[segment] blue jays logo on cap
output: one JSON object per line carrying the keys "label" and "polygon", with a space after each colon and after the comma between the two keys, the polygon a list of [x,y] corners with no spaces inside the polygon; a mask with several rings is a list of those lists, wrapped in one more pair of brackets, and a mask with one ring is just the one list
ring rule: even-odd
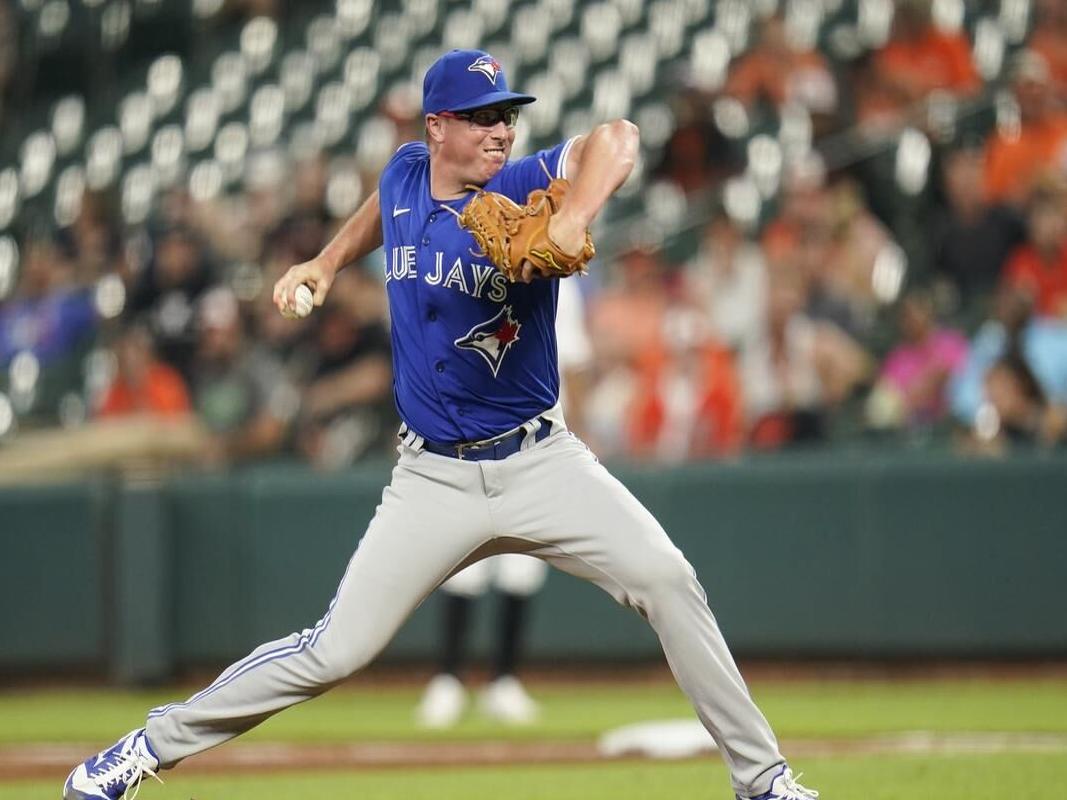
{"label": "blue jays logo on cap", "polygon": [[468,67],[468,71],[479,72],[483,74],[495,85],[497,77],[501,72],[500,64],[491,56],[487,55],[477,59]]}
{"label": "blue jays logo on cap", "polygon": [[465,111],[482,107],[501,104],[514,105],[532,103],[537,99],[529,95],[512,92],[508,89],[505,73],[497,60],[487,53],[479,50],[452,50],[442,56],[430,66],[425,75],[423,89],[423,114],[435,114],[442,111]]}

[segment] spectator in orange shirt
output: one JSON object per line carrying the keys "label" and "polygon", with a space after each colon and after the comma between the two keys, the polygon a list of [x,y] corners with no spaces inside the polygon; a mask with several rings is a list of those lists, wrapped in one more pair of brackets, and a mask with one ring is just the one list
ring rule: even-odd
{"label": "spectator in orange shirt", "polygon": [[1067,99],[1067,5],[1061,0],[1039,0],[1035,14],[1036,23],[1029,42],[1029,47],[1044,57],[1049,67],[1052,81],[1061,100]]}
{"label": "spectator in orange shirt", "polygon": [[731,351],[711,336],[710,328],[698,311],[676,309],[666,318],[662,344],[651,344],[638,355],[635,378],[636,386],[629,413],[628,428],[630,455],[667,462],[732,455],[740,450],[744,435],[744,419],[739,378]]}
{"label": "spectator in orange shirt", "polygon": [[155,355],[151,338],[144,326],[133,324],[125,330],[115,346],[117,365],[116,375],[104,395],[97,415],[106,418],[142,413],[167,417],[182,416],[190,412],[190,402],[186,386],[178,371],[158,359]]}
{"label": "spectator in orange shirt", "polygon": [[1033,300],[1036,314],[1042,316],[1067,318],[1067,204],[1063,187],[1058,185],[1044,185],[1035,190],[1029,204],[1027,221],[1029,241],[1017,248],[1009,258],[1005,266],[1004,279],[1008,284],[1029,294]]}
{"label": "spectator in orange shirt", "polygon": [[588,330],[593,349],[596,375],[586,403],[597,413],[586,418],[586,432],[600,457],[624,455],[631,449],[630,414],[638,391],[637,366],[643,353],[664,349],[662,338],[669,304],[666,266],[656,252],[636,246],[622,254],[605,272],[613,282],[592,297],[588,307]]}
{"label": "spectator in orange shirt", "polygon": [[1020,111],[1019,127],[1014,130],[999,130],[987,143],[985,188],[988,201],[1023,205],[1030,190],[1044,173],[1067,172],[1067,115],[1058,104],[1052,84],[1048,64],[1042,56],[1032,51],[1022,51],[1015,59],[1012,67],[1013,89]]}
{"label": "spectator in orange shirt", "polygon": [[833,198],[827,184],[827,170],[823,158],[813,153],[802,161],[791,165],[784,170],[779,210],[777,216],[764,227],[760,242],[768,264],[775,267],[799,261],[823,262],[829,249],[832,235]]}
{"label": "spectator in orange shirt", "polygon": [[971,60],[969,43],[962,34],[943,32],[933,25],[930,18],[930,3],[926,0],[908,0],[898,4],[890,41],[875,55],[874,66],[881,83],[897,95],[902,104],[911,105],[923,99],[934,90],[943,89],[958,95],[974,95],[981,87],[981,80]]}
{"label": "spectator in orange shirt", "polygon": [[589,308],[589,326],[598,360],[609,362],[633,359],[650,344],[661,344],[664,318],[667,312],[668,299],[666,268],[658,253],[638,246],[622,254],[612,271],[617,278],[614,284],[602,290],[592,301]]}
{"label": "spectator in orange shirt", "polygon": [[778,111],[787,104],[803,106],[814,115],[828,116],[836,112],[838,103],[837,86],[825,60],[819,52],[803,45],[790,36],[781,14],[774,14],[765,21],[757,44],[736,63],[727,80],[725,91],[750,108],[761,102]]}

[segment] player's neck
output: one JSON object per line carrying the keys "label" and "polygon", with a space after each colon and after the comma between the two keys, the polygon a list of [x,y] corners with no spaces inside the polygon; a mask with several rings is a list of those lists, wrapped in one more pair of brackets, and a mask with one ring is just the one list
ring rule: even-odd
{"label": "player's neck", "polygon": [[458,169],[439,160],[430,159],[430,193],[433,200],[444,201],[458,199],[467,195],[470,191],[467,187],[471,181],[464,180]]}

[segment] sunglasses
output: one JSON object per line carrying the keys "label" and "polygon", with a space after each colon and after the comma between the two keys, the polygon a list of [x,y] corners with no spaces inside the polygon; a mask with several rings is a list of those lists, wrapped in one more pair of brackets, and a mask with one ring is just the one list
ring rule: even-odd
{"label": "sunglasses", "polygon": [[458,112],[443,111],[438,112],[437,116],[467,121],[475,127],[482,128],[491,128],[503,121],[507,128],[514,128],[519,114],[519,106],[510,106],[503,108],[481,108],[470,111]]}

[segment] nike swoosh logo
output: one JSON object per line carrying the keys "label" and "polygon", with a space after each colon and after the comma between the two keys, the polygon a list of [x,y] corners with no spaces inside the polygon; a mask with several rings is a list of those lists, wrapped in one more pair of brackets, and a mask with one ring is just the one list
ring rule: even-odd
{"label": "nike swoosh logo", "polygon": [[412,210],[409,208],[400,208],[394,207],[393,212],[393,217],[395,218],[403,214],[408,213]]}

